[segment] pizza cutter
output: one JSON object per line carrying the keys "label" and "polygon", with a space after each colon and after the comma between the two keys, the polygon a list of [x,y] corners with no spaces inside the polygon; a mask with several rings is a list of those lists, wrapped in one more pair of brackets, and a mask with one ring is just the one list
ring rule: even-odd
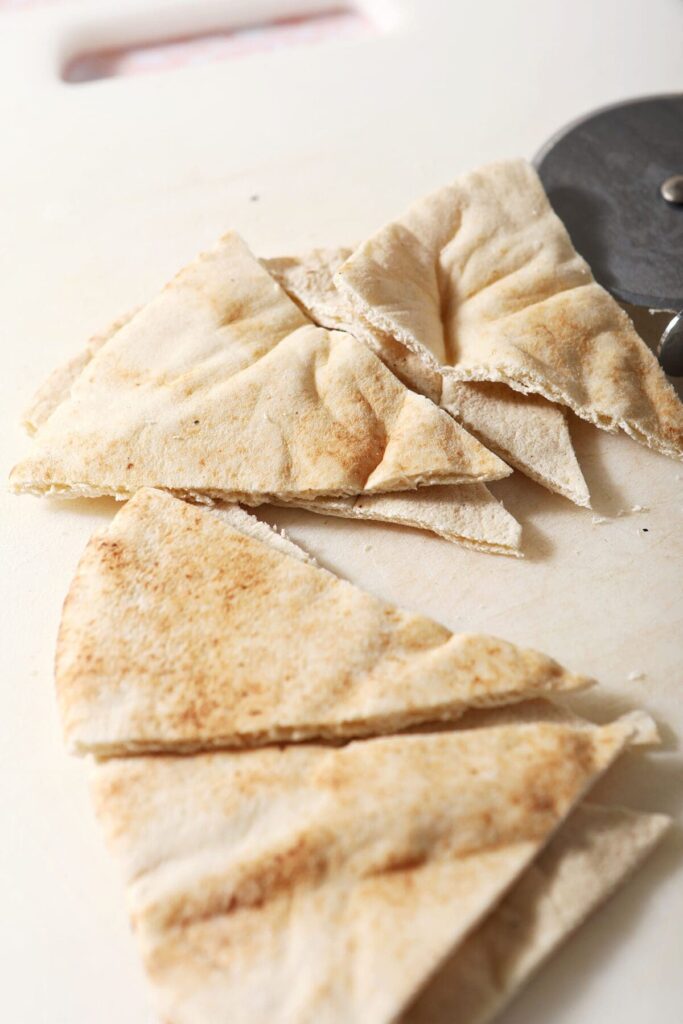
{"label": "pizza cutter", "polygon": [[641,98],[600,109],[563,128],[542,147],[534,162],[554,209],[565,223],[576,248],[589,263],[597,280],[619,300],[652,311],[667,311],[674,314],[661,336],[658,355],[662,367],[670,376],[683,376],[683,94]]}

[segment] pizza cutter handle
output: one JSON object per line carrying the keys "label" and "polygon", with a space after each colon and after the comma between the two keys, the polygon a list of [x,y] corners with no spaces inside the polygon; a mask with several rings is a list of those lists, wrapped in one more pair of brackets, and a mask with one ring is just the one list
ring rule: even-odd
{"label": "pizza cutter handle", "polygon": [[658,355],[659,361],[666,374],[673,377],[683,377],[683,310],[672,319],[663,332],[660,343]]}

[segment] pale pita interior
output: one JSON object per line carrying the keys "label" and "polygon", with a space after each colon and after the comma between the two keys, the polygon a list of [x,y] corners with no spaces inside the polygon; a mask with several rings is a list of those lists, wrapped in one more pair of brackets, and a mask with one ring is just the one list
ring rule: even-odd
{"label": "pale pita interior", "polygon": [[538,395],[523,395],[504,384],[455,381],[430,365],[419,355],[387,333],[375,330],[334,283],[334,276],[353,252],[348,248],[311,250],[299,257],[285,257],[263,261],[275,278],[313,321],[323,326],[346,330],[365,342],[406,385],[431,398],[504,460],[542,485],[584,507],[590,507],[589,493],[572,445],[564,411]]}
{"label": "pale pita interior", "polygon": [[413,492],[340,498],[317,498],[312,503],[296,502],[300,506],[317,513],[339,517],[393,523],[429,531],[445,539],[471,549],[490,553],[522,557],[521,547],[522,527],[494,497],[484,484],[458,486],[434,486]]}
{"label": "pale pita interior", "polygon": [[651,448],[674,457],[683,457],[683,407],[651,351],[637,334],[629,317],[606,291],[596,283],[586,262],[575,252],[566,229],[551,208],[536,172],[526,161],[498,162],[466,175],[420,201],[361,245],[338,271],[335,282],[361,316],[457,380],[502,382],[521,392],[534,393],[568,406],[579,416],[608,431],[620,429]]}
{"label": "pale pita interior", "polygon": [[509,468],[429,401],[405,388],[364,345],[347,334],[314,327],[233,232],[179,273],[162,292],[103,343],[73,383],[67,398],[58,405],[36,433],[33,453],[12,471],[13,490],[46,493],[128,496],[141,486],[157,485],[174,492],[257,503],[274,494],[290,498],[410,489],[428,483],[466,483],[509,475]]}
{"label": "pale pita interior", "polygon": [[573,447],[564,410],[539,395],[520,394],[504,384],[487,382],[460,382],[446,376],[443,383],[441,406],[509,464],[552,492],[562,495],[581,507],[590,508],[590,495]]}
{"label": "pale pita interior", "polygon": [[372,739],[337,748],[310,745],[180,758],[166,757],[114,760],[95,767],[95,803],[111,847],[122,863],[130,912],[160,1014],[175,1024],[285,1024],[386,1024],[394,1020],[453,949],[470,933],[539,852],[575,803],[629,741],[629,729],[620,723],[589,729],[553,724],[506,726],[472,731]]}
{"label": "pale pita interior", "polygon": [[57,647],[56,668],[57,693],[67,740],[73,750],[101,755],[163,750],[183,751],[218,746],[245,746],[315,737],[337,738],[392,731],[421,722],[455,719],[469,707],[485,707],[583,687],[589,680],[570,674],[549,657],[485,635],[455,634],[433,621],[382,602],[345,581],[231,528],[216,515],[159,491],[142,489],[125,505],[106,529],[95,534],[86,548],[64,606]]}
{"label": "pale pita interior", "polygon": [[672,822],[665,815],[636,812],[622,808],[593,805],[584,802],[572,812],[554,837],[483,923],[453,952],[401,1019],[403,1024],[487,1024],[514,997],[539,967],[635,870],[659,842]]}

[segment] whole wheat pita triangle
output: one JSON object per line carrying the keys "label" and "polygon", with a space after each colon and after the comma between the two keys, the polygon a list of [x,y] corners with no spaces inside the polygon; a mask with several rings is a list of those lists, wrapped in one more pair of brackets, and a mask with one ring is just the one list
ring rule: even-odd
{"label": "whole wheat pita triangle", "polygon": [[584,802],[572,812],[546,847],[484,921],[445,961],[401,1019],[404,1024],[487,1024],[515,996],[539,967],[628,877],[652,851],[672,823],[667,816],[630,811],[624,808],[599,806]]}
{"label": "whole wheat pita triangle", "polygon": [[469,431],[508,463],[550,490],[586,507],[590,506],[589,493],[572,445],[564,410],[537,395],[523,395],[504,384],[456,381],[425,361],[423,357],[395,339],[391,334],[376,329],[335,285],[334,276],[352,254],[349,248],[314,250],[301,256],[264,260],[264,264],[287,292],[316,324],[349,331],[371,347],[400,380],[439,404]]}
{"label": "whole wheat pita triangle", "polygon": [[36,433],[33,453],[12,471],[14,490],[124,497],[142,486],[155,485],[176,492],[258,503],[270,494],[288,497],[410,489],[422,484],[471,482],[509,475],[509,468],[430,402],[405,388],[366,347],[349,335],[314,327],[234,234],[228,234],[214,248],[184,269],[160,294],[103,343],[74,382],[67,399],[58,405]]}
{"label": "whole wheat pita triangle", "polygon": [[683,458],[683,407],[654,357],[616,301],[596,283],[586,262],[577,254],[560,219],[554,214],[535,170],[520,160],[495,163],[466,175],[420,201],[361,245],[340,269],[335,282],[361,316],[457,380],[502,382],[523,393],[534,393],[568,406],[579,416],[606,430],[622,429],[633,438],[665,454]]}
{"label": "whole wheat pita triangle", "polygon": [[57,692],[67,741],[72,749],[101,755],[164,750],[183,751],[220,746],[236,747],[315,737],[337,738],[391,731],[424,721],[453,720],[470,707],[485,707],[582,687],[589,681],[571,674],[546,656],[485,635],[453,634],[432,620],[388,605],[326,571],[300,561],[234,529],[211,512],[144,488],[88,544],[65,602],[58,639],[56,663]]}
{"label": "whole wheat pita triangle", "polygon": [[572,807],[629,741],[630,727],[618,721],[602,728],[541,724],[357,741],[341,748],[306,745],[233,753],[115,760],[95,767],[95,804],[113,851],[122,861],[128,905],[160,1016],[176,1024],[285,1024],[386,1024],[394,1020],[445,958],[481,920],[538,853]]}

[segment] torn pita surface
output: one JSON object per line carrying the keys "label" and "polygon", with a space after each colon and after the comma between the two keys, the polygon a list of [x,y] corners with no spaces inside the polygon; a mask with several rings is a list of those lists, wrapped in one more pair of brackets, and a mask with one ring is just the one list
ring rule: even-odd
{"label": "torn pita surface", "polygon": [[522,725],[463,732],[381,738],[334,748],[309,745],[227,754],[114,760],[95,767],[94,799],[111,848],[122,862],[130,913],[161,1017],[173,1024],[254,1024],[298,1021],[302,1024],[387,1024],[396,1018],[437,967],[481,920],[537,854],[577,800],[629,741],[629,728],[618,722],[602,728],[576,729],[566,725]]}
{"label": "torn pita surface", "polygon": [[351,249],[315,249],[298,257],[287,257],[263,261],[274,277],[315,323],[348,331],[364,341],[405,384],[432,399],[505,461],[542,485],[582,506],[590,507],[589,493],[573,449],[564,411],[538,395],[523,395],[504,384],[455,381],[426,363],[423,358],[387,333],[375,330],[334,284],[334,276],[351,254]]}
{"label": "torn pita surface", "polygon": [[13,470],[10,480],[15,491],[125,497],[142,486],[157,485],[177,493],[258,503],[275,494],[288,497],[411,489],[423,484],[471,482],[509,475],[509,468],[429,401],[405,388],[364,345],[351,336],[314,327],[235,235],[231,233],[182,271],[162,292],[106,341],[73,383],[68,397],[58,405],[36,434],[33,453]]}
{"label": "torn pita surface", "polygon": [[577,415],[608,431],[623,430],[635,439],[664,454],[683,458],[683,407],[656,360],[616,301],[595,281],[586,262],[576,253],[564,225],[552,210],[536,172],[526,161],[498,162],[466,175],[423,199],[360,246],[338,272],[334,280],[361,317],[419,354],[432,366],[462,381],[500,381],[523,393],[535,393],[570,407]]}
{"label": "torn pita surface", "polygon": [[456,949],[402,1017],[403,1024],[487,1024],[514,997],[540,966],[630,875],[654,849],[671,824],[669,817],[583,803],[574,810],[547,846],[483,923]]}
{"label": "torn pita surface", "polygon": [[103,755],[153,751],[250,746],[315,737],[339,738],[392,731],[420,722],[455,719],[469,707],[484,707],[584,687],[589,681],[571,674],[546,656],[485,635],[455,634],[431,620],[386,604],[328,572],[303,563],[233,529],[214,515],[161,492],[144,489],[128,502],[106,529],[95,534],[85,550],[64,605],[57,646],[56,667],[57,692],[67,743],[75,752]]}
{"label": "torn pita surface", "polygon": [[296,502],[299,506],[320,514],[356,519],[393,523],[430,531],[443,538],[478,551],[522,557],[521,546],[522,528],[483,484],[456,486],[435,486],[401,494],[375,495],[333,499],[319,498],[310,503]]}

